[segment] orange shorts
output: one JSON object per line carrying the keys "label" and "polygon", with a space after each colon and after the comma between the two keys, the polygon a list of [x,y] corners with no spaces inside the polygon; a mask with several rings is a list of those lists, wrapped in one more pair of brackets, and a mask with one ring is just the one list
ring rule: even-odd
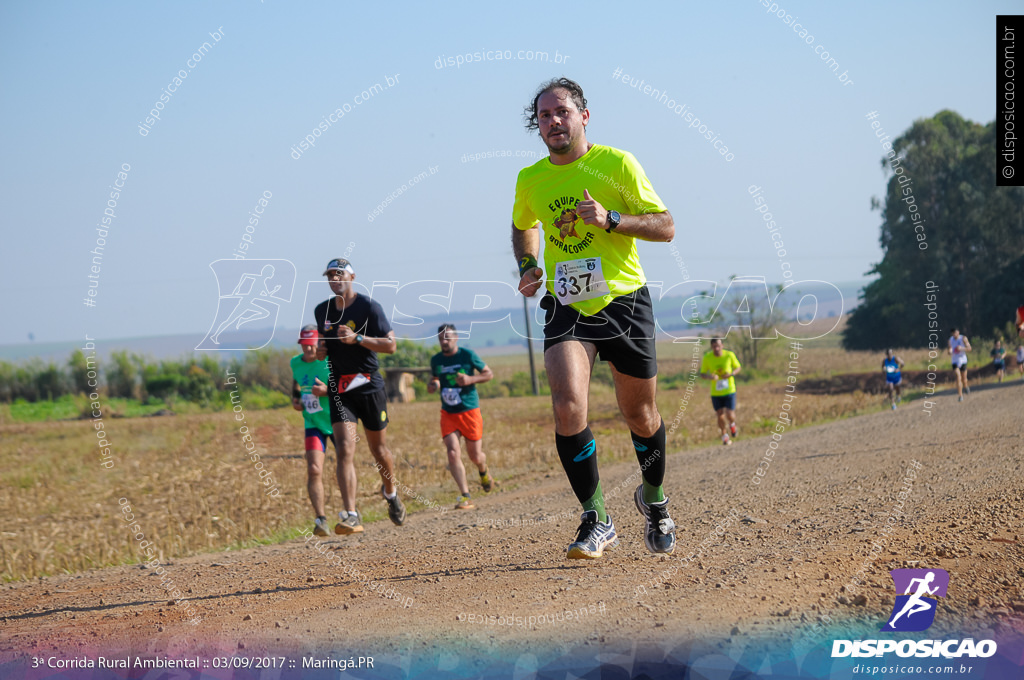
{"label": "orange shorts", "polygon": [[441,432],[443,438],[454,432],[458,431],[468,441],[481,441],[483,432],[483,426],[480,408],[476,408],[455,414],[441,410]]}

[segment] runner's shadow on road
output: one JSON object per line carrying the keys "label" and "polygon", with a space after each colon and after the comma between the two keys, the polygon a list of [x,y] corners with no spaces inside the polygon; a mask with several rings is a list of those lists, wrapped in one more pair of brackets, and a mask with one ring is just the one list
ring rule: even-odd
{"label": "runner's shadow on road", "polygon": [[[479,576],[484,573],[493,574],[508,574],[516,572],[544,572],[571,569],[586,566],[586,564],[556,564],[558,565],[534,566],[515,565],[510,567],[494,566],[476,566],[442,570],[431,572],[417,572],[403,576],[394,576],[387,579],[397,581],[409,581],[423,577],[456,576]],[[579,561],[588,562],[583,560]]]}
{"label": "runner's shadow on road", "polygon": [[[0,619],[6,621],[29,620],[64,613],[90,613],[123,608],[150,605],[174,606],[173,599],[160,599],[158,600],[142,600],[130,602],[106,604],[89,606],[70,606],[12,615],[3,615]],[[189,602],[197,602],[215,600],[254,595],[295,592],[304,592],[316,589],[321,589],[359,585],[359,581],[347,581],[349,582],[312,584],[292,587],[288,586],[265,589],[259,587],[250,590],[216,594],[202,595],[186,598]]]}
{"label": "runner's shadow on road", "polygon": [[[1008,388],[1024,384],[1024,379],[1005,377],[1003,383],[994,382],[990,383],[978,383],[969,377],[969,381],[968,385],[972,393],[986,392],[991,390]],[[907,402],[918,402],[924,399],[930,399],[941,396],[957,396],[957,390],[955,384],[952,387],[935,391],[934,394],[917,394],[912,399],[908,399]],[[967,394],[966,399],[970,399],[970,394]]]}
{"label": "runner's shadow on road", "polygon": [[[1005,377],[1002,383],[997,382],[974,384],[968,383],[972,393],[979,392],[984,392],[992,390],[1001,389],[1017,386],[1024,384],[1024,381],[1019,378],[1010,379]],[[955,388],[948,392],[953,395],[956,392]]]}

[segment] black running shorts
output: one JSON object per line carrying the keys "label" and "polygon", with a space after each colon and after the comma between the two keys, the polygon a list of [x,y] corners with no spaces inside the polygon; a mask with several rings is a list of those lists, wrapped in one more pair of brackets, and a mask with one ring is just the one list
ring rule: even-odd
{"label": "black running shorts", "polygon": [[646,284],[632,293],[615,298],[603,309],[593,316],[586,316],[569,306],[564,306],[547,291],[539,304],[545,310],[544,351],[557,344],[568,341],[580,341],[592,343],[597,347],[599,359],[612,364],[619,373],[641,379],[648,379],[657,376],[655,344],[655,324],[650,294]]}
{"label": "black running shorts", "polygon": [[334,394],[329,397],[332,425],[343,422],[349,422],[354,423],[358,420],[362,421],[365,429],[371,431],[380,431],[385,429],[388,423],[386,390],[375,390],[367,393],[347,394]]}

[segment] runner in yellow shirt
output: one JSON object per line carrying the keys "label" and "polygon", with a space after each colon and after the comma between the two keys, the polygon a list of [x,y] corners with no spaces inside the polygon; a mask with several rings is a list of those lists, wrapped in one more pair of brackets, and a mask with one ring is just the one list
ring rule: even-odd
{"label": "runner in yellow shirt", "polygon": [[736,418],[736,389],[734,376],[740,373],[741,365],[733,352],[723,349],[722,339],[714,338],[711,342],[711,351],[704,354],[700,370],[702,377],[711,381],[711,394],[712,404],[717,416],[723,445],[732,445],[732,440],[730,436],[735,437],[737,433]]}
{"label": "runner in yellow shirt", "polygon": [[[527,130],[537,130],[550,155],[519,173],[513,211],[512,241],[521,276],[519,290],[528,298],[536,294],[546,273],[545,292],[540,304],[545,311],[545,363],[554,407],[556,448],[572,489],[584,510],[576,537],[567,550],[568,559],[599,559],[605,547],[617,544],[615,528],[605,509],[598,471],[596,443],[588,425],[589,381],[595,358],[610,363],[618,404],[629,428],[643,478],[634,495],[635,504],[645,519],[645,543],[650,552],[671,553],[675,545],[675,531],[662,486],[665,471],[666,429],[655,402],[657,365],[655,353],[653,308],[637,253],[636,240],[670,242],[675,233],[673,220],[635,158],[626,152],[588,142],[585,134],[590,114],[580,85],[564,77],[542,84],[527,110]],[[543,268],[537,265],[543,240]]]}

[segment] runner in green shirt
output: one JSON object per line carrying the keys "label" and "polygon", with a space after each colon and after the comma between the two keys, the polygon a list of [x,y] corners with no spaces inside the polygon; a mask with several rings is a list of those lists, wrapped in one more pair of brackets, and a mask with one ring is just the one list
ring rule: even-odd
{"label": "runner in green shirt", "polygon": [[714,338],[711,342],[711,350],[704,355],[700,369],[701,377],[711,381],[711,394],[712,404],[717,416],[723,445],[732,445],[730,436],[735,437],[737,433],[736,418],[736,389],[734,377],[740,372],[741,365],[733,352],[723,349],[722,339]]}
{"label": "runner in green shirt", "polygon": [[482,450],[483,423],[479,405],[479,399],[475,385],[493,379],[493,372],[473,350],[458,347],[458,332],[453,324],[443,324],[438,329],[438,339],[442,351],[431,358],[431,372],[434,376],[428,384],[428,392],[433,393],[440,390],[441,400],[441,435],[446,446],[450,471],[461,494],[454,509],[466,510],[475,508],[471,498],[461,457],[459,437],[465,438],[467,453],[471,461],[477,466],[483,491],[490,492],[494,483],[488,472],[486,457]]}
{"label": "runner in green shirt", "polygon": [[303,352],[290,360],[293,377],[293,391],[292,398],[293,408],[303,412],[305,428],[305,456],[307,464],[307,488],[310,501],[316,514],[313,533],[318,536],[328,536],[328,526],[325,511],[325,497],[322,478],[327,439],[333,439],[327,393],[330,376],[326,360],[317,360],[318,331],[316,325],[307,325],[301,329],[299,343]]}

